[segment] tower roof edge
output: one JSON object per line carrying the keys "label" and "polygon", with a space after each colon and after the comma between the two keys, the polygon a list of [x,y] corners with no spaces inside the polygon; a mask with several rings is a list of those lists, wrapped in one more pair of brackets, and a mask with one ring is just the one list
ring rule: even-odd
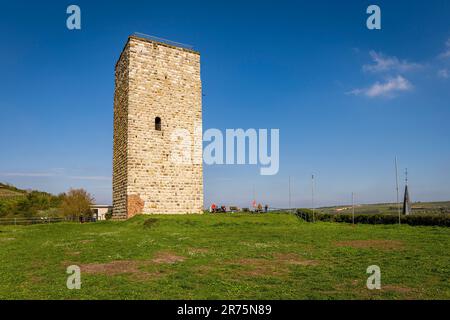
{"label": "tower roof edge", "polygon": [[161,38],[141,33],[135,32],[128,37],[128,41],[130,39],[134,39],[141,40],[149,42],[154,43],[172,48],[181,50],[197,54],[201,54],[200,53],[197,49],[196,51],[192,45],[190,45],[181,43]]}

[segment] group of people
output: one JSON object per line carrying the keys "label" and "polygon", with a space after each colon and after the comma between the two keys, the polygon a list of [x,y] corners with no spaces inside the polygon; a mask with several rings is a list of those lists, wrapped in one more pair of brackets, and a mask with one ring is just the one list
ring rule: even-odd
{"label": "group of people", "polygon": [[[256,210],[258,212],[263,212],[263,208],[261,204],[262,203],[259,203]],[[268,206],[266,203],[264,207],[264,212],[267,213],[268,211]]]}
{"label": "group of people", "polygon": [[226,212],[226,207],[222,205],[220,208],[213,203],[210,208],[210,212],[212,213],[221,212]]}
{"label": "group of people", "polygon": [[[213,203],[210,207],[209,209],[210,213],[214,213],[223,212],[223,213],[227,212],[226,207],[222,205],[223,206],[218,207],[217,205]],[[263,212],[263,207],[261,203],[260,202],[257,206],[255,205],[254,204],[255,210],[255,212]],[[269,206],[267,205],[268,204],[264,205],[264,212],[267,213],[268,211]]]}

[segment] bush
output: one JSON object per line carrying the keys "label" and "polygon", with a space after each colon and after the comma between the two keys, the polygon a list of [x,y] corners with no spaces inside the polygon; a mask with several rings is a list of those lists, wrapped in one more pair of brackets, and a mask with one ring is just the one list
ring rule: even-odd
{"label": "bush", "polygon": [[108,209],[107,213],[105,215],[105,220],[109,220],[112,219],[113,212],[112,209]]}
{"label": "bush", "polygon": [[74,220],[76,217],[91,218],[92,216],[91,206],[94,201],[93,197],[84,189],[71,189],[62,197],[61,208],[62,214],[66,217]]}
{"label": "bush", "polygon": [[[450,215],[442,214],[413,214],[415,215],[401,216],[401,223],[416,226],[443,226],[450,227]],[[296,212],[297,217],[311,223],[313,218],[317,221],[352,223],[352,214],[334,214],[314,212],[314,218],[312,210],[306,209],[298,209]],[[398,215],[378,214],[355,214],[354,219],[354,223],[375,224],[398,224]]]}

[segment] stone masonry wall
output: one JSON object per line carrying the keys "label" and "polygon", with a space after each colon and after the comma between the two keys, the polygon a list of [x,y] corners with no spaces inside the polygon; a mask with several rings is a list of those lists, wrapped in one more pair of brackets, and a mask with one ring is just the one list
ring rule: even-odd
{"label": "stone masonry wall", "polygon": [[[118,218],[124,217],[123,212],[126,211],[126,217],[130,217],[138,213],[201,213],[203,208],[202,138],[201,132],[202,116],[202,92],[200,76],[200,55],[194,51],[136,37],[131,35],[117,65],[116,74],[113,183],[114,216]],[[185,144],[192,155],[191,161],[179,163],[172,158],[174,150]],[[161,131],[155,130],[155,117],[161,117]],[[123,113],[127,114],[126,119],[122,118]],[[120,73],[119,69],[127,70]]]}
{"label": "stone masonry wall", "polygon": [[127,184],[127,146],[128,110],[128,84],[129,80],[128,75],[129,51],[128,44],[124,49],[119,60],[116,65],[115,76],[114,112],[114,128],[113,151],[113,210],[114,218],[127,218],[127,198],[126,194]]}

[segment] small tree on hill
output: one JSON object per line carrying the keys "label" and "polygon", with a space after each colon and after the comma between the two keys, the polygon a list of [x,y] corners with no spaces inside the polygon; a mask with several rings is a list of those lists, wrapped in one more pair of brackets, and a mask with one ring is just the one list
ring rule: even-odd
{"label": "small tree on hill", "polygon": [[61,205],[61,210],[63,215],[67,217],[71,217],[73,219],[80,216],[86,217],[90,217],[92,214],[90,206],[94,203],[94,199],[86,190],[82,189],[70,189],[63,197]]}

